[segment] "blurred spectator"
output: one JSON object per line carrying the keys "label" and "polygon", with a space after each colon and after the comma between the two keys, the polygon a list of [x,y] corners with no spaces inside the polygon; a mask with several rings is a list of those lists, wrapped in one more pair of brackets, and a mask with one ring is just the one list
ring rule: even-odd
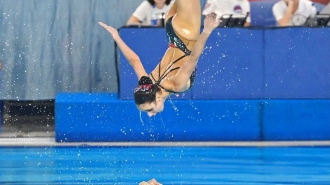
{"label": "blurred spectator", "polygon": [[133,13],[131,17],[127,21],[126,25],[137,25],[156,26],[164,26],[164,19],[165,15],[169,9],[170,7],[171,0],[146,0],[141,3]]}
{"label": "blurred spectator", "polygon": [[274,17],[277,22],[278,26],[285,26],[300,25],[304,25],[306,21],[306,19],[310,16],[317,14],[317,10],[316,8],[311,1],[307,0],[281,0],[279,1],[273,5],[272,9]]}
{"label": "blurred spectator", "polygon": [[232,15],[232,17],[244,17],[248,15],[248,16],[245,22],[244,26],[250,26],[251,21],[250,12],[250,4],[248,0],[207,0],[202,13],[203,15],[207,15],[211,13],[216,13],[218,19],[225,16]]}

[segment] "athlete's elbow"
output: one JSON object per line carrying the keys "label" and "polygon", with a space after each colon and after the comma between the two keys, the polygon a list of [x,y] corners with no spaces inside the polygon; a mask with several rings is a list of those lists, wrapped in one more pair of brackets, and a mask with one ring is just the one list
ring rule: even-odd
{"label": "athlete's elbow", "polygon": [[140,58],[138,57],[132,57],[128,59],[128,60],[131,65],[133,65],[140,62]]}
{"label": "athlete's elbow", "polygon": [[176,85],[175,83],[172,91],[177,92],[181,92],[185,91],[185,84],[180,83],[182,84],[177,83]]}
{"label": "athlete's elbow", "polygon": [[197,63],[199,59],[200,55],[196,54],[192,52],[189,58],[190,62],[192,62]]}
{"label": "athlete's elbow", "polygon": [[[180,80],[178,80],[174,81],[173,88],[172,90],[175,92],[182,92],[186,90],[187,90],[187,84],[190,79],[191,73],[188,72],[186,73],[185,74],[180,76]],[[177,78],[179,78],[178,76]]]}

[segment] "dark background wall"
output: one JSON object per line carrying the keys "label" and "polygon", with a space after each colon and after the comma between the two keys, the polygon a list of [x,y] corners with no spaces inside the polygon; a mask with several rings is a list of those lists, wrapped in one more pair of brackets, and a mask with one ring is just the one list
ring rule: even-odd
{"label": "dark background wall", "polygon": [[117,77],[114,60],[114,42],[104,29],[97,24],[98,21],[102,21],[115,27],[118,28],[124,25],[129,17],[142,0],[72,0],[68,1],[52,0],[39,1],[37,0],[18,0],[14,1],[8,0],[0,0],[0,58],[3,64],[3,68],[1,74],[2,86],[0,92],[0,99],[12,100],[31,100],[54,99],[57,92],[74,92],[78,91],[83,92],[108,92],[117,91]]}

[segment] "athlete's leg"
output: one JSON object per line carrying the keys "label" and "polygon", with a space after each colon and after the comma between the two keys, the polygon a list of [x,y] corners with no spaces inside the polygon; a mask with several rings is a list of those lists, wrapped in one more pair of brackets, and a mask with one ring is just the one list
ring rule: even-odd
{"label": "athlete's leg", "polygon": [[178,34],[186,39],[191,40],[196,40],[200,33],[201,21],[201,5],[200,0],[175,0],[176,12],[172,22],[173,23],[173,27]]}
{"label": "athlete's leg", "polygon": [[175,3],[172,3],[171,7],[167,13],[166,14],[165,18],[165,22],[169,19],[167,18],[173,17],[177,12],[177,8],[176,1],[173,2]]}

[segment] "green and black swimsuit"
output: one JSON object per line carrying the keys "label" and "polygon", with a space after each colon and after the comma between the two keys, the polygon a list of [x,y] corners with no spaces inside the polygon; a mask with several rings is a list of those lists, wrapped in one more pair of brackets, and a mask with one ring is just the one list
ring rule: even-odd
{"label": "green and black swimsuit", "polygon": [[[170,69],[172,66],[174,64],[183,58],[190,55],[192,53],[191,52],[186,46],[183,42],[176,34],[173,28],[172,23],[172,18],[174,17],[172,17],[168,19],[165,26],[166,33],[169,43],[169,47],[175,47],[179,49],[184,52],[184,55],[180,57],[176,60],[171,63],[167,68],[163,74],[161,76],[160,73],[161,69],[160,68],[161,64],[159,64],[159,74],[158,79],[157,81],[151,73],[151,76],[157,85],[164,89],[166,91],[172,93],[182,93],[180,92],[175,92],[168,90],[160,85],[161,81],[170,73],[173,71],[177,70],[181,67],[175,67],[177,68]],[[195,75],[196,77],[196,69],[197,71],[196,67],[195,69],[191,75],[190,78],[190,86],[188,90],[193,86]]]}

